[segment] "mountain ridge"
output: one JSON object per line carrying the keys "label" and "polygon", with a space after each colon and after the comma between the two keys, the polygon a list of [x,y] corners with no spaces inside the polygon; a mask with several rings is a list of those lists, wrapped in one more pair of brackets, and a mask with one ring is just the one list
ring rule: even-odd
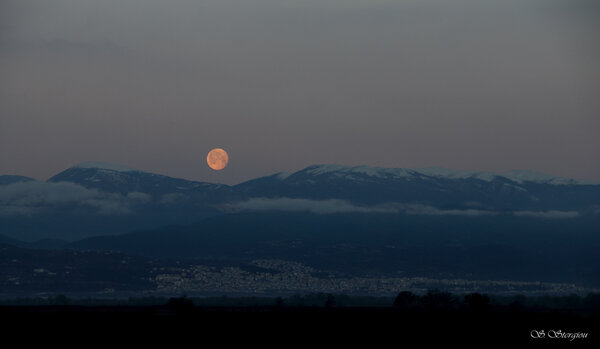
{"label": "mountain ridge", "polygon": [[[92,169],[123,173],[132,172],[144,173],[197,183],[206,183],[224,186],[233,187],[256,179],[275,176],[283,180],[297,173],[305,172],[317,175],[333,172],[358,173],[379,177],[386,175],[399,178],[414,175],[424,175],[433,177],[453,179],[462,179],[471,178],[490,181],[497,177],[502,177],[518,183],[531,182],[560,185],[600,185],[600,182],[587,181],[568,177],[564,177],[531,170],[518,169],[502,172],[461,170],[435,166],[420,168],[400,168],[360,165],[355,166],[327,163],[310,165],[297,171],[283,171],[247,180],[233,185],[219,184],[202,181],[185,179],[138,169],[130,166],[106,162],[86,161],[68,168],[51,177],[47,181],[56,181],[61,173],[74,169]],[[13,175],[13,177],[31,178]],[[12,175],[0,175],[2,177]]]}
{"label": "mountain ridge", "polygon": [[564,185],[600,185],[599,183],[552,175],[536,171],[517,169],[499,173],[488,171],[471,171],[450,169],[441,167],[409,168],[393,168],[361,165],[357,166],[353,166],[334,164],[315,164],[295,172],[280,172],[273,175],[277,175],[281,179],[286,179],[297,173],[304,172],[319,175],[334,172],[361,174],[377,177],[393,177],[398,178],[423,175],[434,177],[453,179],[463,179],[472,178],[487,181],[491,181],[498,177],[506,178],[517,183],[532,182],[547,184]]}
{"label": "mountain ridge", "polygon": [[103,234],[119,234],[134,230],[177,224],[189,224],[207,217],[232,212],[265,210],[318,212],[324,215],[339,212],[387,213],[433,215],[491,215],[505,213],[535,217],[542,219],[572,219],[591,214],[600,214],[600,185],[590,185],[549,175],[540,175],[529,171],[513,173],[513,179],[484,172],[457,171],[438,168],[423,170],[337,165],[313,165],[291,173],[277,173],[257,178],[231,186],[183,179],[137,170],[127,166],[93,162],[87,162],[62,171],[45,182],[29,180],[24,177],[8,177],[7,184],[0,186],[0,224],[3,228],[1,233],[10,237],[27,240],[50,239],[73,240]]}
{"label": "mountain ridge", "polygon": [[252,259],[274,259],[289,260],[324,270],[329,269],[361,276],[383,273],[441,278],[536,280],[568,282],[598,287],[600,264],[597,251],[600,246],[600,185],[580,184],[530,172],[517,172],[512,179],[483,172],[464,172],[435,168],[421,171],[360,166],[312,165],[292,173],[276,173],[231,186],[185,180],[117,166],[94,164],[66,169],[46,182],[19,180],[0,186],[0,240],[21,246],[62,250],[112,251],[155,258],[225,259],[243,262]]}
{"label": "mountain ridge", "polygon": [[[596,252],[600,239],[594,232],[599,217],[589,217],[573,223],[562,220],[555,222],[520,216],[469,217],[465,216],[433,216],[346,214],[323,215],[301,212],[259,212],[212,216],[190,226],[176,226],[115,236],[99,236],[70,243],[67,248],[80,250],[113,251],[157,258],[198,258],[240,260],[257,259],[282,259],[296,261],[312,267],[360,274],[404,272],[416,276],[448,277],[452,275],[469,278],[526,280],[535,274],[536,280],[571,282],[596,286],[600,285],[597,272],[600,265]],[[570,243],[565,244],[564,239],[568,234]]]}

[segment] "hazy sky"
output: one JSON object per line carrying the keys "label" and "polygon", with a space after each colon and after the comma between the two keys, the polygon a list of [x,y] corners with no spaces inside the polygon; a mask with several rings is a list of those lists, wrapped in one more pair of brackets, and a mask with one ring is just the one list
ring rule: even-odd
{"label": "hazy sky", "polygon": [[[439,166],[458,169],[496,171],[527,169],[600,182],[600,3],[596,0],[395,0],[142,0],[0,1],[0,174],[19,174],[44,179],[81,161],[101,161],[118,163],[171,176],[231,184],[280,171],[296,170],[315,163],[401,167]],[[205,156],[215,146],[228,150],[231,164],[223,171],[215,172],[206,167]]]}

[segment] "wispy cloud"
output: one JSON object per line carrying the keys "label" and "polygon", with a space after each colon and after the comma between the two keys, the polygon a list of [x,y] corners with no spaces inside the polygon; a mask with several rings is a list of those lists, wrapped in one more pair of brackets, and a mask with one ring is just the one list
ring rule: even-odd
{"label": "wispy cloud", "polygon": [[175,204],[185,199],[186,199],[187,196],[183,194],[179,193],[170,193],[162,195],[162,196],[159,201],[162,204],[168,205],[173,204]]}
{"label": "wispy cloud", "polygon": [[360,206],[355,205],[343,200],[336,199],[322,200],[316,200],[292,198],[251,198],[250,200],[226,204],[222,208],[228,211],[278,211],[301,212],[310,212],[320,214],[347,213],[397,213],[397,209],[390,207],[383,207],[376,206],[372,207]]}
{"label": "wispy cloud", "polygon": [[573,211],[560,211],[553,210],[549,211],[518,211],[514,212],[514,215],[519,216],[532,217],[537,218],[556,219],[571,218],[575,218],[580,216],[579,212]]}
{"label": "wispy cloud", "polygon": [[497,215],[499,212],[485,210],[469,209],[448,209],[444,210],[432,206],[416,204],[398,204],[399,209],[398,212],[413,215],[438,215],[461,216],[472,216],[493,215]]}
{"label": "wispy cloud", "polygon": [[126,195],[128,199],[142,203],[147,203],[151,201],[151,195],[141,192],[130,192]]}
{"label": "wispy cloud", "polygon": [[6,215],[25,214],[33,214],[44,208],[71,205],[76,205],[94,208],[101,214],[133,214],[133,205],[148,202],[152,199],[149,194],[134,192],[130,193],[125,196],[118,194],[102,192],[94,189],[89,189],[73,183],[63,182],[56,183],[34,181],[30,182],[21,182],[0,186],[0,214]]}
{"label": "wispy cloud", "polygon": [[458,215],[471,216],[497,214],[495,212],[471,209],[461,210],[442,210],[431,206],[416,204],[388,203],[370,206],[363,206],[354,204],[347,201],[338,199],[316,200],[297,198],[252,198],[246,201],[234,202],[222,206],[223,210],[236,212],[241,211],[274,211],[307,212],[322,214],[345,213],[381,213],[394,214],[403,213],[413,215]]}
{"label": "wispy cloud", "polygon": [[468,209],[442,209],[427,205],[417,204],[393,203],[387,203],[370,206],[357,205],[344,200],[337,199],[319,200],[315,200],[299,198],[268,198],[260,197],[242,201],[229,203],[221,206],[224,211],[233,212],[256,211],[276,211],[299,212],[309,212],[319,214],[348,213],[374,213],[397,214],[419,215],[440,216],[466,216],[470,217],[481,216],[488,216],[504,214],[510,214],[523,217],[546,218],[574,218],[579,216],[579,213],[575,211],[524,211],[502,212],[490,210]]}

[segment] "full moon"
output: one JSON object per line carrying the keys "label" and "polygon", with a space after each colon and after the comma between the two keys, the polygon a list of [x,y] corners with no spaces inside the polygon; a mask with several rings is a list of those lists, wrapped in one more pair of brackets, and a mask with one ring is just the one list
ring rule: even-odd
{"label": "full moon", "polygon": [[228,153],[224,150],[220,148],[215,148],[210,151],[207,156],[207,163],[210,168],[217,171],[224,169],[227,165],[229,160]]}

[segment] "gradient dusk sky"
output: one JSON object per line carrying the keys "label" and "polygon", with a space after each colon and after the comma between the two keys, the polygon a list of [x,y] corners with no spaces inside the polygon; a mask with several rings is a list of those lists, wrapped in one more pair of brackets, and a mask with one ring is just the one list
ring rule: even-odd
{"label": "gradient dusk sky", "polygon": [[[523,169],[600,182],[600,2],[596,0],[394,0],[162,0],[46,1],[4,0],[0,4],[0,174],[20,174],[43,180],[81,161],[101,161],[122,164],[170,176],[232,184],[275,172],[297,170],[312,164],[329,163],[409,168],[435,166],[457,169],[504,172],[513,169]],[[205,162],[207,151],[218,146],[229,151],[230,165],[221,172],[210,171]]]}

